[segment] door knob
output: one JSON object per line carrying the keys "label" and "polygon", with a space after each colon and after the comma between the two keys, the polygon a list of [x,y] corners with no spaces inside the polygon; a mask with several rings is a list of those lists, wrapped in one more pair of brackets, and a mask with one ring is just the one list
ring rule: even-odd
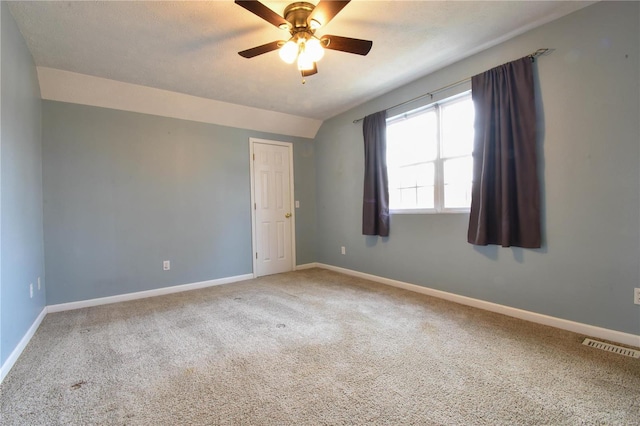
{"label": "door knob", "polygon": [[291,213],[286,213],[285,216],[285,218],[287,218],[291,217]]}

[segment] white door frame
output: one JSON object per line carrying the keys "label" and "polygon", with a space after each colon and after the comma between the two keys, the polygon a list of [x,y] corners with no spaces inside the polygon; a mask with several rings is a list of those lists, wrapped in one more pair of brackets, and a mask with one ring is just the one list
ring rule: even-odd
{"label": "white door frame", "polygon": [[290,219],[291,225],[291,250],[292,270],[296,271],[296,252],[295,215],[294,184],[293,151],[293,144],[290,142],[284,142],[254,138],[249,138],[250,156],[249,155],[250,165],[251,197],[251,206],[252,248],[252,259],[253,277],[257,278],[257,249],[256,230],[255,187],[254,164],[254,144],[265,144],[282,146],[287,147],[289,152],[290,190],[290,211],[293,213]]}

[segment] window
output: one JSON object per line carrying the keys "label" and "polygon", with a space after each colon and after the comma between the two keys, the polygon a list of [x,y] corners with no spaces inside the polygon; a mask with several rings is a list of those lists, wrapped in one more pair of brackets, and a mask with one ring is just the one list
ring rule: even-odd
{"label": "window", "polygon": [[471,198],[472,166],[472,154],[474,134],[474,109],[470,92],[466,92],[461,95],[397,116],[387,119],[387,160],[390,208],[394,213],[449,212],[469,212]]}

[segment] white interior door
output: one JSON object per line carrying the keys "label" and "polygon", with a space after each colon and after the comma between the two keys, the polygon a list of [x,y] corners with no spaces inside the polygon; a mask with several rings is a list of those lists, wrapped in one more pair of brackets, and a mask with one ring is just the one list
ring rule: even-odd
{"label": "white interior door", "polygon": [[254,228],[254,275],[261,276],[285,272],[293,270],[294,263],[293,248],[293,237],[294,221],[292,205],[292,195],[293,189],[291,156],[292,152],[291,144],[260,142],[252,141],[253,163]]}

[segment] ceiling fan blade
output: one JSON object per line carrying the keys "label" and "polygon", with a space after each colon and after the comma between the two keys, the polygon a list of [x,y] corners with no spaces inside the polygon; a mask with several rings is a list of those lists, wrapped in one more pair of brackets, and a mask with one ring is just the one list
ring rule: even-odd
{"label": "ceiling fan blade", "polygon": [[[328,24],[350,1],[321,0],[315,7],[308,17],[306,22],[315,29]],[[312,25],[311,21],[315,21],[320,25]]]}
{"label": "ceiling fan blade", "polygon": [[286,41],[275,41],[269,43],[252,48],[239,52],[238,53],[242,56],[246,58],[252,58],[256,56],[276,50],[280,48]]}
{"label": "ceiling fan blade", "polygon": [[339,36],[331,35],[323,35],[321,41],[323,46],[328,49],[342,51],[355,54],[363,55],[363,56],[368,54],[372,47],[373,43],[372,41]]}
{"label": "ceiling fan blade", "polygon": [[235,0],[235,3],[277,27],[282,28],[282,26],[286,26],[287,29],[291,25],[282,17],[257,0]]}
{"label": "ceiling fan blade", "polygon": [[317,65],[314,61],[313,65],[314,65],[313,69],[309,70],[301,70],[301,73],[302,77],[307,77],[315,74],[318,72]]}

